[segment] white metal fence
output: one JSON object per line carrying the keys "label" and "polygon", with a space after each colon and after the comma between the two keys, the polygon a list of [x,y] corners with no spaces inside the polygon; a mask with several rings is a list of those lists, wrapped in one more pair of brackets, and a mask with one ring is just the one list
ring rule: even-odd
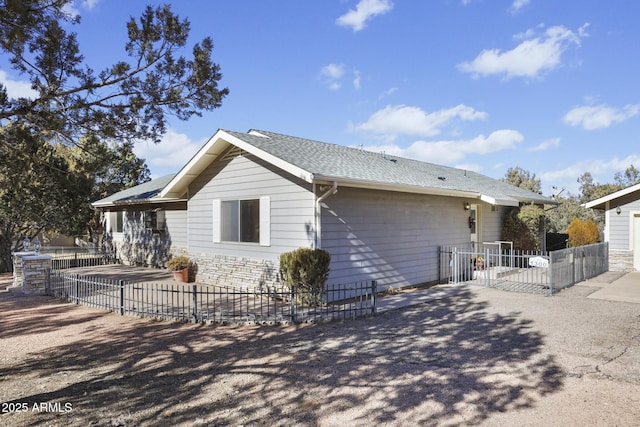
{"label": "white metal fence", "polygon": [[440,247],[440,283],[470,283],[482,286],[498,288],[513,291],[550,295],[566,287],[608,271],[608,243],[603,243],[566,249],[550,252],[530,252],[513,250],[510,242],[494,242],[464,247]]}

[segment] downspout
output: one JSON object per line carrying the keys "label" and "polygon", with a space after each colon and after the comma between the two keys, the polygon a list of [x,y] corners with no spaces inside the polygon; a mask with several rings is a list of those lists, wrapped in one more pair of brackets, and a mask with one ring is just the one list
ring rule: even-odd
{"label": "downspout", "polygon": [[333,195],[337,193],[338,189],[337,181],[333,181],[332,188],[331,188],[319,197],[317,198],[315,208],[315,225],[314,244],[314,248],[319,249],[321,248],[321,204],[324,200]]}

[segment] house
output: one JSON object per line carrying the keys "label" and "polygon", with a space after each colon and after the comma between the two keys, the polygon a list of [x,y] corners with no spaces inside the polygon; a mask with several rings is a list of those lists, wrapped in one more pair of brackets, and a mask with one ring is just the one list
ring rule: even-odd
{"label": "house", "polygon": [[196,264],[198,282],[271,285],[278,282],[279,255],[300,247],[322,248],[331,254],[330,283],[346,283],[364,280],[377,280],[379,288],[405,286],[438,281],[439,247],[443,245],[467,245],[471,242],[495,241],[500,239],[503,218],[508,209],[527,203],[556,203],[551,199],[474,172],[259,130],[243,133],[219,130],[176,175],[164,177],[105,198],[92,204],[105,213],[106,225],[105,243],[113,246],[124,261],[160,265],[170,254],[187,253]]}
{"label": "house", "polygon": [[640,183],[584,204],[588,208],[604,210],[605,214],[604,240],[609,242],[609,263],[611,271],[640,271]]}
{"label": "house", "polygon": [[160,267],[179,249],[186,252],[187,244],[187,199],[183,198],[173,200],[158,198],[159,193],[176,174],[171,174],[116,193],[93,203],[92,206],[101,210],[104,214],[103,218],[104,230],[101,244],[104,250],[115,252],[121,262],[133,265],[146,265]]}

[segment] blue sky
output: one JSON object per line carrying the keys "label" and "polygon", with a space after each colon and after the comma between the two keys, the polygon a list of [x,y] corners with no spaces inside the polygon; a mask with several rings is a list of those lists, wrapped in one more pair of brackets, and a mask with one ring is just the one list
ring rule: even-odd
{"label": "blue sky", "polygon": [[[372,150],[476,171],[501,179],[509,167],[519,166],[541,177],[544,194],[551,195],[555,186],[577,194],[576,178],[588,170],[600,183],[613,182],[613,174],[624,171],[631,163],[640,168],[640,25],[640,2],[619,0],[440,0],[418,1],[382,0],[245,0],[225,1],[195,0],[174,2],[172,10],[191,21],[191,44],[211,35],[215,45],[214,58],[224,73],[221,84],[231,89],[221,108],[186,122],[171,120],[170,130],[160,145],[140,142],[136,153],[146,159],[154,177],[177,171],[218,128],[244,132],[254,128]],[[88,63],[97,71],[124,57],[125,21],[140,14],[146,2],[125,0],[77,1],[73,7],[82,15],[82,23],[75,28]],[[0,78],[13,94],[24,89],[24,81],[2,61],[0,65]]]}

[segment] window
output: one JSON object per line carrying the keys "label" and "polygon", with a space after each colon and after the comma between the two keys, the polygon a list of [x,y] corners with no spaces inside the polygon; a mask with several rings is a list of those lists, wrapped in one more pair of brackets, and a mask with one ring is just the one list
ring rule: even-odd
{"label": "window", "polygon": [[263,246],[270,246],[270,196],[265,196],[258,199],[234,200],[213,200],[213,241],[218,243],[223,242],[258,243]]}
{"label": "window", "polygon": [[123,211],[110,211],[109,214],[110,229],[112,233],[119,233],[123,232]]}
{"label": "window", "polygon": [[244,200],[222,201],[221,206],[221,223],[222,241],[235,242],[246,242],[259,243],[260,229],[259,212],[260,202],[257,198],[250,200]]}
{"label": "window", "polygon": [[154,231],[165,231],[165,214],[164,210],[160,209],[151,210],[145,211],[143,215],[145,224],[145,228]]}

